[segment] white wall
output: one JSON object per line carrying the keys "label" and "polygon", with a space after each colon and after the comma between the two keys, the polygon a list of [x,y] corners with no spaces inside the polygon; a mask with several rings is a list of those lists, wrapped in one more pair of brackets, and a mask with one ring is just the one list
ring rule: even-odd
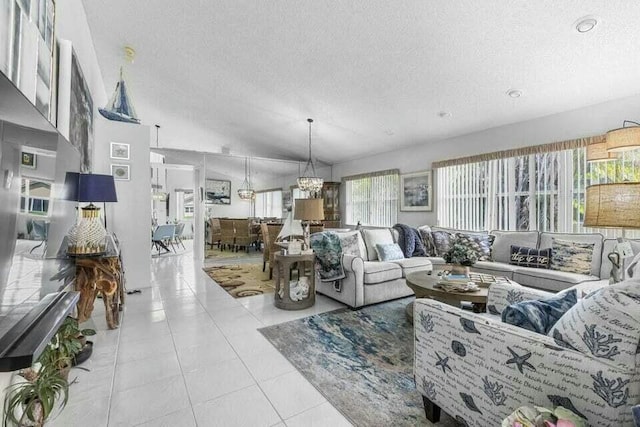
{"label": "white wall", "polygon": [[111,121],[99,117],[96,121],[96,161],[94,165],[94,173],[110,174],[110,142],[115,141],[130,144],[130,161],[117,161],[117,164],[130,164],[130,181],[116,180],[117,203],[107,203],[108,230],[115,233],[120,240],[128,289],[150,287],[150,272],[151,250],[150,246],[151,232],[151,220],[150,193],[151,189],[150,168],[150,130],[148,126],[137,125]]}
{"label": "white wall", "polygon": [[[79,60],[86,80],[90,89],[95,107],[94,114],[98,115],[97,108],[106,105],[107,97],[92,40],[84,9],[81,0],[65,0],[56,2],[56,38],[71,40]],[[4,399],[5,386],[9,380],[11,374],[1,374],[0,379],[0,399]],[[99,151],[96,146],[94,150],[94,159],[98,159]],[[7,227],[14,235],[15,227]],[[0,194],[0,200],[5,201],[4,195]],[[19,176],[17,169],[14,176]],[[7,153],[7,161],[9,161],[9,154]],[[14,183],[13,190],[18,184]],[[15,242],[14,237],[9,240]],[[148,139],[146,145],[148,151]]]}
{"label": "white wall", "polygon": [[96,108],[105,106],[108,100],[101,72],[95,51],[94,46],[84,8],[81,0],[65,0],[56,2],[56,38],[71,41],[81,66],[92,96],[96,115],[99,114]]}
{"label": "white wall", "polygon": [[207,204],[205,205],[206,217],[213,217],[245,218],[253,215],[252,203],[241,199],[238,196],[237,191],[242,185],[244,179],[231,179],[227,176],[225,176],[208,171],[207,174],[206,179],[210,179],[231,180],[231,202],[229,205]]}
{"label": "white wall", "polygon": [[[333,180],[338,181],[344,176],[385,169],[398,168],[402,174],[431,169],[432,162],[478,154],[602,134],[611,129],[621,127],[623,119],[638,120],[640,113],[640,94],[625,98],[515,124],[488,129],[483,131],[408,148],[398,149],[385,153],[333,165]],[[435,207],[433,212],[398,212],[398,222],[416,226],[424,224],[436,224]],[[342,218],[344,219],[344,191],[341,191]]]}

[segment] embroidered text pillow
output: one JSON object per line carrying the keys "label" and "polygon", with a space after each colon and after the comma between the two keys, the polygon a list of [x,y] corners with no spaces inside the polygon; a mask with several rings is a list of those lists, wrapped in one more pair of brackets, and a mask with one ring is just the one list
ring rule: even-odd
{"label": "embroidered text pillow", "polygon": [[536,249],[512,245],[511,246],[510,264],[524,267],[543,268],[547,269],[550,268],[552,248],[540,249]]}

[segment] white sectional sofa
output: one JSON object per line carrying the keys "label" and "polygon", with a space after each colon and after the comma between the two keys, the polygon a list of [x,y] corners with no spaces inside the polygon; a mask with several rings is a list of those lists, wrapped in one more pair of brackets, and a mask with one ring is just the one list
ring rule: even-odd
{"label": "white sectional sofa", "polygon": [[431,270],[431,261],[425,257],[408,258],[386,262],[379,261],[375,248],[376,243],[392,243],[397,241],[397,235],[393,229],[383,228],[385,229],[368,229],[346,233],[337,233],[343,235],[347,234],[356,238],[358,242],[358,249],[349,254],[344,254],[342,261],[346,276],[339,284],[316,281],[316,291],[339,301],[353,308],[413,295],[413,291],[406,285],[405,275],[413,271]]}
{"label": "white sectional sofa", "polygon": [[[477,272],[507,277],[522,285],[549,291],[556,292],[587,282],[592,282],[609,279],[612,266],[607,256],[613,249],[616,243],[616,239],[605,239],[601,234],[595,233],[555,233],[532,231],[505,231],[496,230],[489,232],[495,239],[491,248],[492,261],[478,261],[471,269]],[[585,275],[555,270],[517,266],[509,264],[511,245],[542,249],[551,247],[553,237],[577,243],[594,243],[590,275]],[[430,227],[434,231],[442,231],[468,233],[477,233],[437,227]],[[429,257],[433,264],[437,266],[445,263],[441,257]]]}
{"label": "white sectional sofa", "polygon": [[[601,234],[593,233],[574,234],[531,231],[494,231],[488,232],[495,237],[491,250],[492,261],[478,261],[471,269],[478,272],[506,277],[521,285],[547,291],[556,292],[573,287],[581,288],[586,291],[600,287],[609,280],[612,265],[607,256],[612,251],[617,243],[615,239],[605,239]],[[346,277],[337,284],[318,281],[316,288],[318,292],[344,303],[354,308],[411,295],[414,293],[406,286],[405,276],[408,272],[443,268],[445,262],[443,258],[438,256],[410,258],[388,262],[379,262],[375,248],[377,242],[398,242],[398,235],[394,229],[380,228],[348,232],[358,238],[358,249],[342,256]],[[509,263],[511,245],[521,246],[541,249],[551,247],[553,238],[582,243],[594,243],[590,275],[578,274],[549,269],[514,266]],[[422,234],[431,231],[446,231],[452,233],[479,233],[437,227],[423,226],[419,228]],[[640,252],[640,241],[631,241],[635,253]]]}

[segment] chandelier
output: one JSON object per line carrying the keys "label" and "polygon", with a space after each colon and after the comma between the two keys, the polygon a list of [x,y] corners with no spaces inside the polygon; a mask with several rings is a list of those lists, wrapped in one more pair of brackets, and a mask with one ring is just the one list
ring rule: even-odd
{"label": "chandelier", "polygon": [[313,123],[313,119],[309,118],[307,120],[309,124],[309,155],[307,163],[302,176],[298,177],[297,182],[299,189],[303,191],[307,191],[313,193],[317,193],[321,191],[323,184],[323,179],[317,176],[312,158],[311,145],[311,123]]}
{"label": "chandelier", "polygon": [[248,168],[248,161],[245,156],[245,178],[242,184],[240,189],[238,189],[238,195],[240,199],[245,200],[251,200],[255,199],[255,191],[251,188],[250,173],[250,168]]}

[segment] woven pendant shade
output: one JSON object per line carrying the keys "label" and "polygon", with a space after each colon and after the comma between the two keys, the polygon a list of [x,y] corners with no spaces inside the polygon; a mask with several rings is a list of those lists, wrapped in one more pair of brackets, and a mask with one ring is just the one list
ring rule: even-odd
{"label": "woven pendant shade", "polygon": [[594,143],[587,145],[586,150],[586,160],[589,162],[600,162],[614,160],[618,158],[615,152],[607,151],[607,146],[605,140],[602,140],[602,142]]}
{"label": "woven pendant shade", "polygon": [[612,130],[606,133],[606,147],[609,152],[616,152],[640,148],[640,126],[631,126]]}
{"label": "woven pendant shade", "polygon": [[586,204],[584,226],[590,227],[640,228],[640,183],[612,183],[610,184],[600,184],[587,187],[586,192]]}

